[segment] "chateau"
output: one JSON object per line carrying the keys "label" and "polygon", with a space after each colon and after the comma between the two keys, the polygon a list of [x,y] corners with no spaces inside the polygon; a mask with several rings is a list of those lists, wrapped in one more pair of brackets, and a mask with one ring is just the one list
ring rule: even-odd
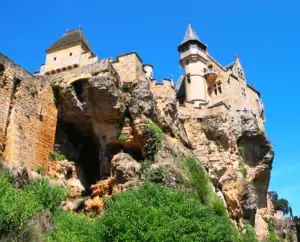
{"label": "chateau", "polygon": [[[180,64],[184,70],[184,75],[181,75],[175,86],[176,98],[178,101],[179,109],[188,108],[202,109],[198,112],[203,115],[210,114],[221,111],[226,112],[234,111],[239,112],[252,112],[257,116],[262,130],[265,120],[263,103],[260,97],[260,93],[251,85],[247,84],[245,72],[242,66],[238,55],[235,56],[234,62],[226,66],[222,66],[212,57],[209,54],[207,45],[200,41],[191,24],[189,24],[183,40],[178,47],[178,51],[180,55]],[[80,26],[77,30],[66,31],[66,33],[46,50],[46,63],[41,65],[41,69],[38,75],[55,75],[68,72],[79,67],[97,66],[97,63],[101,63],[105,60],[98,60],[88,43]],[[123,82],[129,82],[141,75],[145,74],[146,78],[153,84],[158,84],[153,76],[153,66],[149,64],[142,65],[142,59],[135,53],[130,53],[118,57],[115,62],[111,59],[107,59],[122,79]],[[125,78],[123,72],[127,72]],[[166,82],[171,80],[164,79]],[[133,76],[127,77],[132,74]]]}

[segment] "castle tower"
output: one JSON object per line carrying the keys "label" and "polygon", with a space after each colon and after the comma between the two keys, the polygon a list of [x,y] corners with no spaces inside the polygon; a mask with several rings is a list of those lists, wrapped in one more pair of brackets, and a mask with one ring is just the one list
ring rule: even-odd
{"label": "castle tower", "polygon": [[192,27],[189,23],[184,39],[178,47],[178,50],[180,54],[180,63],[184,70],[185,91],[186,95],[186,101],[194,103],[194,107],[199,107],[207,103],[208,99],[207,86],[206,80],[204,76],[204,73],[207,67],[208,58],[207,55],[207,46],[200,41],[196,33]]}
{"label": "castle tower", "polygon": [[98,59],[93,52],[90,47],[84,35],[81,26],[77,29],[73,30],[67,30],[62,37],[61,37],[49,47],[46,51],[46,62],[41,65],[40,75],[51,75],[69,70],[96,62]]}

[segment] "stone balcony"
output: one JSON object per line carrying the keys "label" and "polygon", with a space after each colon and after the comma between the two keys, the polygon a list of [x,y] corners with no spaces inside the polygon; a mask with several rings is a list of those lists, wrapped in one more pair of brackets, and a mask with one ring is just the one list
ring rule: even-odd
{"label": "stone balcony", "polygon": [[210,68],[206,70],[205,69],[204,76],[208,82],[209,81],[212,85],[216,80],[218,75],[216,70],[212,68]]}

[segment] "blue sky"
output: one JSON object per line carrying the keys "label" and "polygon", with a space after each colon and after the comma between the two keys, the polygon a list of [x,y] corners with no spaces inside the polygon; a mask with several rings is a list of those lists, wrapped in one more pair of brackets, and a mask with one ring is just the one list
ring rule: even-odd
{"label": "blue sky", "polygon": [[238,0],[228,1],[219,0],[211,1],[199,1],[195,0],[185,1],[159,1],[155,0],[149,1],[105,1],[101,0],[87,1],[77,1],[54,0],[48,1],[26,0],[1,1],[0,53],[2,52],[27,69],[32,72],[39,69],[41,63],[45,62],[45,54],[44,50],[48,47],[68,29],[73,29],[81,25],[88,40],[93,50],[100,58],[115,57],[126,52],[137,51],[145,63],[152,63],[155,67],[154,73],[158,80],[164,77],[178,77],[180,73],[178,59],[177,46],[182,41],[189,19],[201,40],[208,45],[210,54],[222,64],[226,65],[234,60],[234,54],[239,53],[249,84],[254,83],[256,88],[260,91],[265,104],[267,121],[266,130],[275,150],[275,157],[271,181],[271,190],[276,190],[280,196],[289,199],[295,214],[300,214],[300,172],[299,145],[300,131],[299,127],[300,111],[299,103],[300,91],[299,69],[300,41],[300,16],[299,12],[300,2],[296,0],[277,1],[262,0],[242,1]]}

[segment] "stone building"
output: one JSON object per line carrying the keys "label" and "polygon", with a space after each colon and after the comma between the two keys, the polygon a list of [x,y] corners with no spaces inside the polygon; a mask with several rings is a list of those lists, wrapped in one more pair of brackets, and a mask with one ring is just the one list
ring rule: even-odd
{"label": "stone building", "polygon": [[213,114],[220,111],[227,112],[231,111],[248,113],[253,112],[257,117],[262,129],[265,121],[264,116],[264,109],[262,100],[260,98],[260,94],[254,87],[247,84],[245,72],[242,66],[238,55],[235,56],[235,61],[231,64],[224,66],[217,62],[214,58],[209,55],[208,48],[199,38],[190,23],[189,24],[183,41],[178,45],[178,50],[180,54],[180,63],[184,70],[184,74],[179,79],[176,86],[176,95],[180,105],[179,109],[190,108],[200,109],[203,115],[209,114]]}
{"label": "stone building", "polygon": [[93,52],[90,47],[82,31],[81,26],[77,29],[68,31],[68,29],[64,34],[64,35],[51,45],[46,51],[46,62],[41,65],[40,74],[43,75],[51,75],[73,69],[79,67],[94,63],[98,60],[97,56]]}

